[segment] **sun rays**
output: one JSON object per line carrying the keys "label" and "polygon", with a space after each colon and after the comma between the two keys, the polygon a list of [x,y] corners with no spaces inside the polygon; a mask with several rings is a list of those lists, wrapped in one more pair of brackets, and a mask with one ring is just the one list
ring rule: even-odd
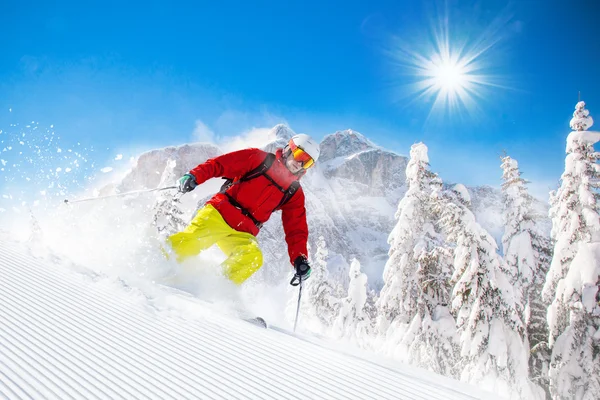
{"label": "sun rays", "polygon": [[506,26],[507,20],[497,20],[490,24],[479,36],[470,36],[457,30],[451,32],[447,16],[437,19],[430,30],[425,33],[409,39],[396,37],[389,52],[395,68],[395,79],[398,83],[394,85],[395,96],[408,106],[428,107],[428,120],[444,117],[462,117],[466,115],[473,117],[480,117],[480,103],[488,99],[492,88],[506,88],[497,74],[493,74],[492,50],[500,39],[500,29]]}

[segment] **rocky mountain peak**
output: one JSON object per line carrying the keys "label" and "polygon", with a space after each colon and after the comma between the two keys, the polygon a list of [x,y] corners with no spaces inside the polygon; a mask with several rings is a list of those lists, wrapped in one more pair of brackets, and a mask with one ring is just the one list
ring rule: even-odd
{"label": "rocky mountain peak", "polygon": [[351,129],[346,129],[326,136],[321,143],[321,152],[320,161],[322,162],[330,160],[338,157],[349,156],[363,151],[377,148],[378,147],[361,134],[358,132]]}
{"label": "rocky mountain peak", "polygon": [[268,136],[274,140],[262,148],[264,151],[275,153],[276,149],[285,147],[288,143],[292,136],[296,134],[292,129],[287,126],[283,124],[278,124],[271,129]]}
{"label": "rocky mountain peak", "polygon": [[296,134],[293,130],[284,124],[278,124],[271,129],[271,133],[276,139],[277,140],[282,140],[289,141],[290,138]]}
{"label": "rocky mountain peak", "polygon": [[123,179],[118,189],[125,188],[129,190],[155,188],[163,183],[163,175],[166,169],[170,166],[170,173],[175,176],[181,176],[199,164],[222,153],[221,149],[214,145],[206,143],[195,143],[178,146],[171,146],[149,151],[144,153],[139,156],[134,167],[131,170]]}

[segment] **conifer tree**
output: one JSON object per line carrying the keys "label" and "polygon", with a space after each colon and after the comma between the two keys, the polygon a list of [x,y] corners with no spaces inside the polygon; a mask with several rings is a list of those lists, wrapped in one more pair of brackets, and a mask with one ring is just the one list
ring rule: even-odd
{"label": "conifer tree", "polygon": [[440,193],[442,186],[441,179],[429,170],[427,147],[420,143],[412,146],[411,159],[407,168],[408,191],[400,203],[397,215],[398,221],[395,230],[390,236],[390,259],[386,265],[386,285],[382,291],[378,304],[380,309],[387,310],[389,316],[379,319],[390,325],[384,345],[384,350],[398,358],[445,375],[453,376],[457,350],[457,339],[455,322],[448,309],[451,289],[449,283],[452,266],[452,252],[445,244],[444,238],[440,231]]}
{"label": "conifer tree", "polygon": [[451,288],[449,282],[452,269],[452,252],[450,248],[444,246],[443,242],[437,242],[441,239],[436,233],[436,238],[432,238],[428,243],[428,247],[423,248],[419,256],[419,267],[417,273],[417,279],[420,289],[417,301],[418,305],[417,313],[413,319],[407,333],[403,339],[403,347],[407,348],[410,363],[446,376],[456,377],[457,370],[458,342],[456,323],[450,312],[449,305]]}
{"label": "conifer tree", "polygon": [[184,229],[187,225],[183,218],[183,212],[181,209],[179,193],[164,193],[158,194],[158,198],[154,206],[154,218],[153,222],[159,235],[163,237],[169,236]]}
{"label": "conifer tree", "polygon": [[549,239],[539,232],[536,227],[536,222],[540,218],[532,209],[533,197],[529,194],[526,186],[527,182],[521,176],[517,161],[508,156],[502,157],[504,210],[503,215],[505,230],[502,240],[504,259],[509,271],[513,274],[512,285],[522,307],[518,310],[521,318],[526,327],[527,337],[533,357],[530,361],[530,373],[532,380],[544,388],[548,388],[547,374],[549,361],[549,354],[547,350],[547,337],[546,306],[541,297],[541,290],[550,262],[550,246]]}
{"label": "conifer tree", "polygon": [[528,379],[527,349],[524,343],[525,329],[517,311],[510,275],[497,251],[497,246],[491,235],[477,223],[473,214],[468,208],[470,200],[468,193],[463,185],[457,185],[448,194],[448,200],[444,208],[442,219],[449,241],[455,243],[452,303],[460,336],[461,358],[459,366],[461,380],[474,384],[492,384],[501,395],[526,399],[542,397],[540,391]]}
{"label": "conifer tree", "polygon": [[430,182],[434,175],[429,169],[429,163],[427,153],[427,147],[420,142],[411,146],[410,159],[406,169],[406,179],[408,190],[398,206],[396,215],[397,222],[387,241],[390,245],[389,256],[383,272],[384,286],[381,291],[377,304],[379,310],[378,325],[380,334],[385,334],[389,326],[394,325],[391,347],[395,347],[417,312],[417,298],[419,289],[416,277],[418,266],[418,254],[415,254],[415,248],[420,245],[423,236],[425,223],[428,217],[427,203],[431,191]]}
{"label": "conifer tree", "polygon": [[[548,277],[544,286],[543,296],[547,302],[553,301],[559,280],[565,277],[571,262],[575,255],[577,246],[581,242],[589,242],[591,233],[590,226],[593,227],[596,212],[598,177],[597,155],[593,147],[594,142],[589,140],[590,136],[583,133],[594,123],[585,107],[585,103],[581,101],[577,103],[570,125],[573,131],[567,139],[565,170],[561,177],[561,183],[559,188],[551,198],[552,205],[549,214],[552,219],[552,231],[551,236],[554,243],[554,254]],[[560,332],[566,323],[563,317],[562,321],[556,321]],[[558,332],[554,332],[550,335],[555,338]]]}
{"label": "conifer tree", "polygon": [[360,264],[357,259],[353,259],[350,266],[349,273],[349,284],[346,298],[341,300],[338,314],[333,325],[333,335],[337,338],[341,338],[355,342],[359,346],[363,348],[371,348],[371,339],[374,333],[374,328],[373,321],[368,314],[366,309],[367,303],[367,276],[360,269]]}
{"label": "conifer tree", "polygon": [[529,293],[529,307],[528,318],[525,322],[527,327],[527,334],[530,350],[530,354],[529,367],[531,380],[547,392],[549,394],[549,378],[548,373],[550,361],[550,352],[548,342],[547,304],[542,297],[542,291],[550,264],[552,258],[552,254],[550,238],[538,232],[532,236],[532,243],[533,249],[539,261],[539,268]]}
{"label": "conifer tree", "polygon": [[[163,191],[158,193],[158,196],[153,208],[154,212],[153,223],[160,237],[166,237],[171,235],[184,229],[187,225],[183,218],[184,213],[181,209],[180,201],[181,193],[177,192]],[[169,160],[160,182],[175,182],[177,178],[175,171],[177,163],[176,160]]]}
{"label": "conifer tree", "polygon": [[598,374],[600,359],[600,310],[599,304],[600,266],[600,218],[598,206],[598,197],[600,166],[597,162],[600,156],[594,149],[594,144],[600,141],[600,133],[586,131],[593,123],[584,102],[578,102],[570,125],[573,130],[567,139],[565,170],[561,177],[561,184],[553,197],[550,212],[552,219],[552,237],[554,244],[554,254],[544,287],[544,296],[551,304],[548,310],[549,339],[552,355],[549,374],[551,394],[554,399],[596,399],[600,397],[600,378]]}
{"label": "conifer tree", "polygon": [[[328,250],[324,236],[319,236],[317,243],[317,247],[315,253],[310,257],[311,275],[303,284],[303,298],[300,310],[304,326],[310,330],[319,333],[325,333],[331,329],[340,306],[340,300],[335,296],[336,288],[330,279],[327,267]],[[297,297],[297,291],[293,289],[288,311],[288,321],[292,309],[296,310],[291,305]]]}
{"label": "conifer tree", "polygon": [[423,238],[420,244],[416,249],[418,265],[417,272],[417,282],[419,288],[417,302],[418,306],[416,314],[402,340],[401,350],[406,350],[410,363],[446,376],[456,377],[457,372],[458,338],[455,320],[451,314],[449,308],[451,288],[450,281],[453,268],[453,249],[446,244],[441,225],[441,212],[443,208],[442,183],[441,179],[435,174],[430,181],[431,192],[426,204],[428,218],[423,230]]}
{"label": "conifer tree", "polygon": [[563,302],[567,304],[569,309],[568,324],[563,332],[557,338],[552,347],[552,356],[549,373],[550,379],[550,389],[553,399],[577,399],[590,400],[600,398],[600,295],[600,242],[596,241],[592,243],[584,243],[580,244],[577,254],[573,259],[566,277],[560,281],[557,289],[555,302]]}

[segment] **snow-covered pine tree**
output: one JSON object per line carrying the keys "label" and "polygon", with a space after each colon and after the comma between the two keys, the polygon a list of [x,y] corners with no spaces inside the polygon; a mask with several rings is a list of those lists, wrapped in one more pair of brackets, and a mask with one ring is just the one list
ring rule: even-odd
{"label": "snow-covered pine tree", "polygon": [[368,314],[366,309],[367,297],[367,276],[360,269],[360,264],[357,259],[353,259],[350,265],[349,272],[349,281],[347,297],[340,301],[339,311],[333,325],[332,332],[335,338],[348,340],[356,343],[359,347],[367,349],[371,348],[371,340],[374,335],[374,322]]}
{"label": "snow-covered pine tree", "polygon": [[530,350],[530,358],[529,362],[530,376],[533,382],[537,384],[549,394],[549,383],[548,372],[550,361],[550,352],[548,342],[547,304],[542,297],[542,291],[550,264],[552,258],[552,254],[550,238],[539,232],[534,232],[532,236],[532,246],[539,263],[539,268],[536,276],[530,291],[528,320],[526,321]]}
{"label": "snow-covered pine tree", "polygon": [[[166,237],[184,229],[187,225],[183,218],[184,214],[180,206],[180,201],[181,193],[177,192],[162,191],[157,195],[157,199],[153,207],[154,213],[153,223],[160,237]],[[176,160],[168,160],[165,170],[161,178],[161,182],[175,182],[177,178],[174,172],[176,165]]]}
{"label": "snow-covered pine tree", "polygon": [[560,281],[556,293],[556,300],[566,303],[569,309],[568,324],[564,331],[557,338],[552,347],[552,357],[549,374],[550,378],[550,389],[553,399],[567,399],[590,400],[600,398],[600,242],[597,237],[593,243],[580,243],[575,257],[572,261],[566,277]]}
{"label": "snow-covered pine tree", "polygon": [[303,284],[305,293],[302,297],[306,299],[301,306],[301,317],[304,325],[310,330],[320,333],[324,333],[330,329],[338,312],[339,306],[339,299],[335,296],[336,288],[329,278],[327,266],[328,250],[324,237],[320,236],[317,242],[317,248],[314,254],[311,258],[311,276]]}
{"label": "snow-covered pine tree", "polygon": [[511,274],[511,282],[518,300],[523,307],[519,312],[524,323],[527,319],[526,312],[529,303],[528,298],[530,289],[536,276],[537,266],[531,242],[531,234],[534,228],[533,216],[531,210],[532,197],[528,193],[526,186],[527,182],[521,176],[517,161],[508,156],[502,158],[503,182],[502,186],[503,196],[503,211],[504,233],[502,240],[504,259],[508,270]]}
{"label": "snow-covered pine tree", "polygon": [[350,266],[344,258],[340,255],[336,255],[329,258],[328,263],[329,278],[332,283],[335,283],[335,287],[337,291],[335,295],[341,298],[346,297],[347,290],[349,283],[349,270]]}
{"label": "snow-covered pine tree", "polygon": [[370,288],[371,289],[367,289],[367,298],[365,306],[365,311],[368,315],[371,320],[375,322],[377,319],[377,311],[378,313],[377,306],[378,295],[377,293],[374,289]]}
{"label": "snow-covered pine tree", "polygon": [[[417,312],[417,300],[419,288],[417,280],[418,256],[415,252],[415,247],[421,247],[425,224],[428,219],[427,201],[431,192],[430,183],[434,175],[430,170],[426,146],[422,142],[412,145],[410,153],[410,160],[406,169],[406,180],[408,189],[404,197],[399,203],[396,215],[397,222],[388,239],[390,245],[389,258],[385,266],[383,274],[384,285],[381,291],[377,304],[379,314],[377,322],[379,333],[387,337],[386,347],[391,351],[397,351],[403,336]],[[406,351],[398,351],[402,355],[406,355]]]}
{"label": "snow-covered pine tree", "polygon": [[448,306],[450,298],[450,289],[449,280],[452,268],[452,251],[441,243],[436,243],[436,239],[432,238],[427,247],[423,248],[419,257],[419,267],[417,273],[417,278],[420,289],[418,300],[418,311],[412,321],[408,331],[403,340],[404,344],[408,349],[410,363],[446,376],[456,377],[456,370],[458,351],[458,338],[456,324]]}
{"label": "snow-covered pine tree", "polygon": [[477,223],[473,214],[466,205],[471,201],[464,185],[456,185],[449,194],[442,217],[442,221],[450,241],[456,244],[454,255],[454,273],[452,279],[454,283],[452,307],[455,314],[460,337],[461,357],[459,368],[462,372],[460,377],[463,381],[488,387],[493,387],[495,392],[505,396],[527,399],[544,397],[540,389],[535,387],[528,379],[527,349],[524,343],[525,330],[518,314],[514,295],[510,281],[511,277],[497,251],[496,243],[489,233]]}
{"label": "snow-covered pine tree", "polygon": [[594,133],[584,133],[593,123],[584,102],[578,102],[570,124],[573,130],[567,139],[565,170],[561,177],[561,182],[560,186],[552,198],[553,205],[550,209],[549,214],[552,219],[552,229],[551,236],[554,243],[553,258],[543,290],[544,298],[548,303],[552,302],[552,321],[549,321],[550,333],[550,345],[564,329],[568,323],[567,318],[568,311],[565,306],[554,302],[558,282],[566,276],[569,266],[575,255],[579,242],[590,242],[598,209],[597,202],[597,195],[599,168],[597,164],[598,156],[594,149]]}
{"label": "snow-covered pine tree", "polygon": [[415,247],[415,254],[417,258],[418,266],[416,273],[419,290],[417,300],[417,311],[403,340],[404,347],[408,349],[408,359],[411,364],[416,365],[446,376],[456,377],[457,373],[456,369],[458,352],[458,338],[455,320],[451,314],[449,308],[451,288],[450,281],[453,268],[453,255],[452,248],[445,243],[445,237],[441,234],[440,213],[443,208],[442,181],[437,175],[432,177],[430,183],[431,193],[426,203],[427,219],[424,226],[422,239],[419,246]]}
{"label": "snow-covered pine tree", "polygon": [[502,240],[504,259],[509,271],[513,274],[512,284],[519,301],[522,306],[518,311],[522,320],[526,326],[527,337],[531,351],[534,356],[530,361],[530,373],[532,380],[544,388],[548,389],[547,370],[549,362],[549,354],[547,350],[547,337],[546,306],[541,297],[541,291],[550,262],[550,240],[536,229],[536,224],[540,217],[534,211],[532,207],[533,197],[529,194],[526,186],[527,181],[522,178],[517,161],[508,156],[503,156],[502,159],[504,208],[503,215],[505,230]]}
{"label": "snow-covered pine tree", "polygon": [[[380,327],[390,324],[383,349],[398,358],[442,374],[452,376],[456,365],[457,343],[456,326],[448,308],[450,288],[449,281],[452,265],[451,249],[445,246],[444,238],[439,232],[439,193],[442,187],[441,179],[429,170],[427,147],[420,143],[413,146],[411,150],[411,159],[407,168],[408,191],[400,203],[397,215],[398,221],[395,230],[390,236],[391,250],[384,277],[386,283],[379,299],[379,308],[387,307],[388,315],[382,314],[379,321],[385,321]],[[397,307],[395,319],[391,320],[389,312],[395,301]]]}
{"label": "snow-covered pine tree", "polygon": [[544,288],[544,298],[552,302],[548,310],[549,342],[552,349],[552,357],[549,374],[552,397],[556,399],[596,399],[600,397],[600,310],[599,302],[600,268],[600,218],[598,205],[600,181],[599,153],[594,150],[594,144],[600,141],[600,133],[585,131],[594,124],[583,102],[578,102],[570,125],[573,130],[567,138],[565,170],[561,177],[561,185],[554,196],[550,215],[552,219],[552,238],[554,242],[554,255]]}
{"label": "snow-covered pine tree", "polygon": [[166,193],[162,192],[154,206],[154,224],[160,236],[166,237],[182,230],[188,225],[183,219],[183,212],[181,209],[179,200],[180,194],[178,193]]}

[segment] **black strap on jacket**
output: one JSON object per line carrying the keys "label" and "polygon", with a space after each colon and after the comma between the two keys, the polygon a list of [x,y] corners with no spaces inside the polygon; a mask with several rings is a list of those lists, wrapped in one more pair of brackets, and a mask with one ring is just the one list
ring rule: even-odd
{"label": "black strap on jacket", "polygon": [[261,164],[257,167],[236,180],[231,178],[223,178],[226,179],[225,183],[221,187],[220,192],[224,193],[232,186],[241,182],[253,179],[266,173],[266,172],[272,165],[275,159],[275,154],[268,153],[266,157]]}
{"label": "black strap on jacket", "polygon": [[261,229],[263,224],[259,221],[246,209],[233,198],[234,197],[229,194],[230,193],[224,192],[230,203],[235,207],[239,209],[242,213],[244,215],[251,219],[258,229]]}
{"label": "black strap on jacket", "polygon": [[283,191],[284,195],[281,200],[279,204],[276,206],[274,210],[277,210],[290,200],[300,186],[300,182],[296,180],[291,183],[287,190]]}
{"label": "black strap on jacket", "polygon": [[238,179],[224,178],[226,179],[225,183],[221,186],[220,193],[225,194],[231,204],[235,207],[241,210],[242,214],[251,219],[258,229],[261,229],[263,224],[259,221],[246,209],[237,202],[227,191],[234,185],[262,176],[266,178],[284,194],[279,204],[273,209],[276,210],[283,206],[286,202],[290,200],[300,186],[299,181],[293,181],[287,189],[283,188],[268,175],[267,172],[271,167],[276,157],[274,153],[268,153],[267,155],[261,164]]}

